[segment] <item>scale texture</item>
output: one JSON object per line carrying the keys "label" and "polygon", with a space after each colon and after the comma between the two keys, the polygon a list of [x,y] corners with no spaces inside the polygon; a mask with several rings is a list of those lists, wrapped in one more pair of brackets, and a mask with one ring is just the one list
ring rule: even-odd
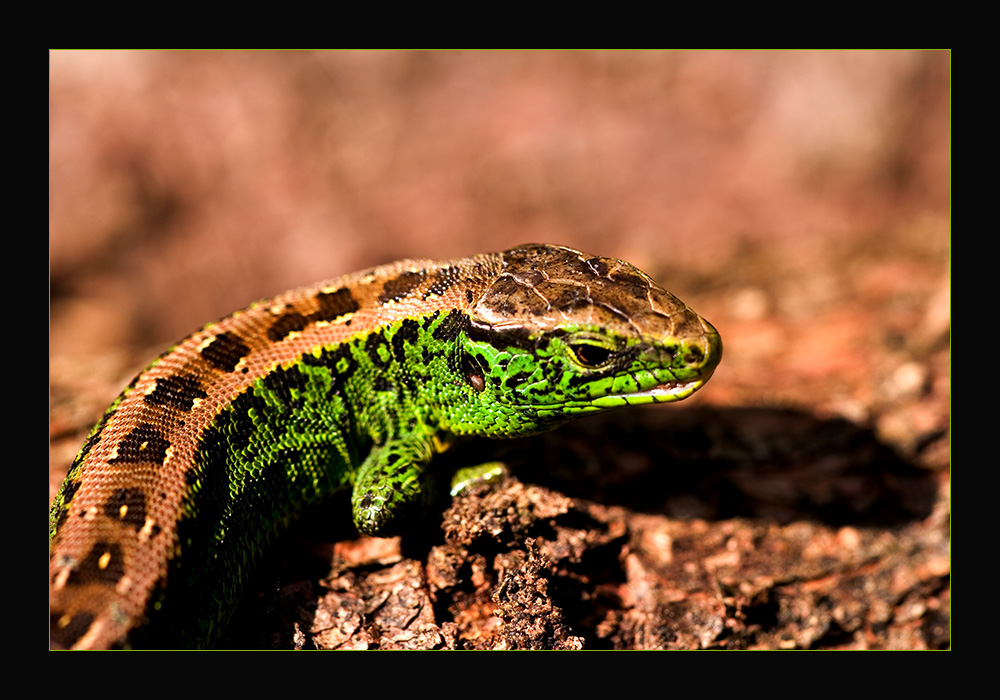
{"label": "scale texture", "polygon": [[84,444],[50,510],[50,641],[52,648],[197,647],[210,645],[227,622],[256,556],[302,509],[341,489],[352,489],[352,512],[358,531],[379,537],[397,533],[422,512],[430,498],[424,477],[429,462],[458,436],[517,437],[551,429],[573,417],[624,406],[675,401],[689,396],[709,379],[722,356],[721,340],[713,326],[629,263],[550,245],[529,245],[450,261],[406,260],[282,294],[206,326],[160,356],[127,387],[105,413]]}

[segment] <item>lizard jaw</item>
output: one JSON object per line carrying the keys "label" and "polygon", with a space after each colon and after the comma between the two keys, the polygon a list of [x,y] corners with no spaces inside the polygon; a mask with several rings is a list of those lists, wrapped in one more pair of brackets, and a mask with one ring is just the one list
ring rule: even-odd
{"label": "lizard jaw", "polygon": [[684,382],[666,382],[648,390],[622,395],[622,398],[628,401],[637,398],[651,398],[656,402],[664,402],[681,400],[691,395],[705,383],[706,378],[700,378],[696,380]]}

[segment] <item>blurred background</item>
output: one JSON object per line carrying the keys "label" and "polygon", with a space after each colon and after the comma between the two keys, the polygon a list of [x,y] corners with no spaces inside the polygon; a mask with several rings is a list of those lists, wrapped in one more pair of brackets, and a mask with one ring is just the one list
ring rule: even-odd
{"label": "blurred background", "polygon": [[[838,419],[866,429],[933,480],[946,500],[950,455],[950,53],[946,51],[55,51],[50,54],[50,285],[51,491],[55,489],[87,432],[123,386],[159,352],[201,326],[261,298],[402,257],[450,258],[532,242],[557,243],[632,262],[713,322],[725,339],[725,358],[711,383],[684,405],[792,409],[821,420]],[[947,571],[946,543],[932,556]],[[947,527],[937,522],[938,542],[947,542]],[[755,428],[737,419],[739,432]]]}
{"label": "blurred background", "polygon": [[[776,285],[789,267],[810,267],[853,247],[937,256],[944,274],[950,217],[949,53],[943,52],[699,52],[695,51],[407,52],[390,51],[248,52],[55,51],[51,54],[50,243],[54,352],[69,341],[77,354],[127,342],[166,343],[259,297],[401,257],[449,258],[534,241],[556,242],[631,261],[688,300],[705,289],[739,285],[763,267]],[[765,309],[796,304],[790,297],[824,292],[775,288],[776,297],[756,300]],[[73,323],[99,306],[110,316]],[[825,284],[821,268],[808,280],[814,288]],[[697,288],[676,289],[679,274]]]}
{"label": "blurred background", "polygon": [[[874,379],[888,377],[948,334],[950,221],[950,53],[937,51],[336,51],[312,52],[55,51],[50,54],[50,239],[52,382],[107,382],[107,387],[76,386],[71,393],[100,394],[86,411],[95,417],[149,358],[210,320],[280,291],[404,257],[449,258],[531,242],[555,242],[635,263],[717,325],[726,341],[727,359],[700,400],[822,406],[857,420],[872,419]],[[902,381],[926,388],[932,373],[912,367]]]}

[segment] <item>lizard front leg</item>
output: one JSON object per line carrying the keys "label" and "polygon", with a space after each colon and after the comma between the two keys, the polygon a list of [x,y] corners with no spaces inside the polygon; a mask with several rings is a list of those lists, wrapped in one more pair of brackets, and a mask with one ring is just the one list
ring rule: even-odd
{"label": "lizard front leg", "polygon": [[397,534],[411,517],[418,514],[425,509],[432,499],[432,490],[427,483],[426,469],[434,453],[431,441],[421,437],[411,437],[391,440],[373,449],[358,471],[354,482],[352,498],[352,511],[355,525],[360,532],[368,535],[385,537]]}

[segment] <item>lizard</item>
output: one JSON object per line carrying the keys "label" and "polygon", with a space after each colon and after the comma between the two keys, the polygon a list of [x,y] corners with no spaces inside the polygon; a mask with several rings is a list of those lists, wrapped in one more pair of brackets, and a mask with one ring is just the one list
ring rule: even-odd
{"label": "lizard", "polygon": [[281,294],[207,325],[162,354],[123,390],[90,433],[50,507],[50,647],[60,648],[202,647],[219,637],[259,552],[302,510],[341,489],[351,489],[352,517],[359,532],[376,537],[402,533],[428,503],[427,464],[460,436],[515,437],[547,431],[572,418],[625,406],[671,402],[690,396],[711,377],[722,356],[722,344],[717,329],[632,264],[559,246],[531,243],[504,251],[445,261],[404,260]]}

